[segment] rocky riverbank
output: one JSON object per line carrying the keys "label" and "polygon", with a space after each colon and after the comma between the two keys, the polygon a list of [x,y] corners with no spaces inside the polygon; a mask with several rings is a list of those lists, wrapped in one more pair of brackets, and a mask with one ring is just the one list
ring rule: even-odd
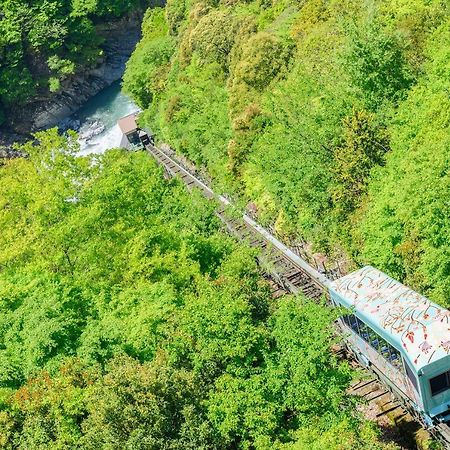
{"label": "rocky riverbank", "polygon": [[103,45],[104,57],[100,59],[95,67],[80,72],[75,76],[63,82],[60,92],[39,98],[16,110],[11,111],[8,126],[0,130],[0,158],[15,155],[11,149],[12,143],[25,140],[30,138],[30,133],[58,125],[82,106],[92,97],[121,78],[124,72],[126,63],[140,38],[140,31],[143,12],[140,11],[118,21],[101,26],[97,31],[106,39]]}

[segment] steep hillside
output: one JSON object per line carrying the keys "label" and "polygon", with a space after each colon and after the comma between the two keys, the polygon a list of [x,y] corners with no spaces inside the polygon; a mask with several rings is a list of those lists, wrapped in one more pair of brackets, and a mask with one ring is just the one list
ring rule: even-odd
{"label": "steep hillside", "polygon": [[[46,1],[0,0],[0,124],[12,120],[11,114],[19,119],[28,119],[24,111],[31,112],[27,104],[32,100],[44,101],[52,98],[54,94],[68,91],[80,73],[84,73],[102,63],[107,57],[112,58],[111,45],[116,53],[121,50],[114,39],[114,35],[123,33],[128,27],[130,35],[134,33],[135,37],[128,51],[127,47],[128,43],[124,43],[125,52],[131,52],[139,36],[136,32],[138,20],[122,21],[152,4],[154,2],[143,0]],[[78,87],[79,95],[83,97],[83,90]],[[110,70],[114,70],[114,64],[110,64]],[[122,42],[127,39],[122,36]],[[90,83],[96,82],[91,78]],[[22,132],[30,131],[25,128]],[[101,74],[96,75],[101,79]]]}
{"label": "steep hillside", "polygon": [[74,157],[78,148],[74,135],[66,139],[53,130],[36,135],[39,145],[27,144],[23,149],[30,157],[7,161],[0,169],[0,388],[0,449],[131,449],[135,450],[236,449],[329,449],[392,450],[397,447],[379,442],[377,429],[362,418],[346,391],[353,372],[329,351],[335,339],[332,324],[337,312],[299,296],[272,299],[269,287],[260,276],[253,252],[220,231],[214,204],[205,200],[198,191],[190,195],[179,181],[164,179],[162,171],[146,152],[110,151],[103,155],[84,158]]}
{"label": "steep hillside", "polygon": [[448,31],[450,24],[447,2],[436,0],[395,0],[362,2],[353,0],[193,1],[169,0],[165,9],[147,13],[143,29],[144,35],[129,63],[123,86],[145,110],[141,120],[151,127],[160,139],[208,170],[217,185],[255,204],[261,221],[274,224],[280,236],[312,242],[315,249],[337,255],[345,254],[357,263],[372,263],[445,304],[450,296],[448,197],[449,193],[448,176],[449,166],[447,137]]}

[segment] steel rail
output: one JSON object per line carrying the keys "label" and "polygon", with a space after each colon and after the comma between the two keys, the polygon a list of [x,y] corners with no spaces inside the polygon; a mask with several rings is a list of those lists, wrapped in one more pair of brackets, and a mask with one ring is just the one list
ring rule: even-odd
{"label": "steel rail", "polygon": [[331,282],[327,277],[319,272],[298,256],[280,241],[247,215],[243,213],[243,220],[253,228],[257,232],[264,237],[264,239],[271,243],[278,249],[293,263],[312,278],[314,282],[318,284],[319,287],[325,291],[327,290]]}
{"label": "steel rail", "polygon": [[[231,219],[225,215],[225,209],[233,204],[224,196],[216,193],[205,183],[188,170],[178,161],[164,151],[152,145],[147,145],[146,149],[164,168],[171,177],[179,176],[189,189],[195,186],[201,190],[207,198],[217,200],[221,206],[220,210],[216,213],[230,232],[239,238],[246,240],[251,246],[260,248],[267,254],[259,260],[267,263],[273,262],[276,266],[275,271],[269,268],[265,270],[271,279],[279,288],[274,290],[277,296],[287,293],[294,293],[303,292],[308,298],[317,299],[326,294],[331,281],[325,276],[297,255],[268,231],[245,213],[241,215],[240,220]],[[385,385],[378,373],[368,368],[369,372],[377,377],[362,385],[358,384],[351,386],[350,392],[360,396],[363,387],[363,397],[373,392],[377,392],[375,396],[367,400],[372,403],[379,399],[388,397],[389,409],[380,408],[381,412],[377,414],[377,418],[397,411],[393,418],[395,422],[403,423],[407,416],[407,423],[414,421],[423,427],[422,421],[409,407],[405,400],[392,394],[392,388]],[[450,428],[444,424],[440,424],[429,432],[450,450]]]}
{"label": "steel rail", "polygon": [[[326,276],[322,274],[293,252],[284,244],[275,237],[268,231],[245,213],[240,217],[252,230],[257,232],[266,242],[270,244],[279,251],[283,258],[293,265],[313,281],[317,288],[326,293],[329,285],[331,281]],[[227,207],[232,206],[231,202],[224,196],[216,193],[200,179],[187,170],[176,160],[160,149],[149,144],[146,149],[161,162],[169,173],[173,176],[182,174],[181,178],[189,178],[194,181],[195,185],[201,189],[209,198],[216,198],[223,206]],[[299,290],[291,283],[288,282],[288,288],[290,283],[290,290],[295,293]],[[226,224],[229,228],[229,223],[222,215],[221,219],[227,222]]]}

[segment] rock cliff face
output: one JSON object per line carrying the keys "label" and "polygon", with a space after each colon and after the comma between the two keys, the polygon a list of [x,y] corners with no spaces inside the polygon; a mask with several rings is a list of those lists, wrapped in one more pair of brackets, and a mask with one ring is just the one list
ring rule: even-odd
{"label": "rock cliff face", "polygon": [[75,112],[92,97],[115,81],[121,78],[124,72],[126,62],[134,49],[140,37],[140,29],[142,17],[142,13],[136,13],[119,21],[102,26],[98,31],[105,39],[103,46],[104,54],[103,59],[98,61],[97,66],[83,71],[62,83],[61,91],[46,98],[41,98],[28,104],[24,107],[12,112],[10,120],[10,129],[16,133],[25,135],[38,130],[55,126],[65,118]]}

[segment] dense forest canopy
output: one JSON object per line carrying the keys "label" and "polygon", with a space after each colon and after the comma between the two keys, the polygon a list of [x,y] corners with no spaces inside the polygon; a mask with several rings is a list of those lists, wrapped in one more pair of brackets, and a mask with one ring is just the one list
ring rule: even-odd
{"label": "dense forest canopy", "polygon": [[395,449],[378,441],[377,431],[355,411],[355,401],[345,393],[353,374],[346,363],[339,362],[332,354],[334,311],[300,297],[271,298],[270,288],[261,277],[253,250],[239,245],[221,232],[214,205],[195,191],[191,196],[178,180],[164,180],[162,172],[147,154],[113,150],[102,156],[78,157],[75,136],[63,137],[53,130],[36,135],[39,145],[29,144],[22,148],[30,158],[10,160],[0,168],[0,390],[0,448],[53,449],[255,449]]}
{"label": "dense forest canopy", "polygon": [[144,36],[128,64],[123,86],[145,111],[141,120],[151,127],[159,138],[206,169],[220,188],[256,205],[261,222],[274,224],[280,236],[312,242],[316,250],[349,257],[356,265],[370,263],[444,304],[449,305],[450,292],[449,133],[450,14],[448,2],[441,0],[283,0],[256,1],[168,0],[165,10],[149,10],[143,25]]}

